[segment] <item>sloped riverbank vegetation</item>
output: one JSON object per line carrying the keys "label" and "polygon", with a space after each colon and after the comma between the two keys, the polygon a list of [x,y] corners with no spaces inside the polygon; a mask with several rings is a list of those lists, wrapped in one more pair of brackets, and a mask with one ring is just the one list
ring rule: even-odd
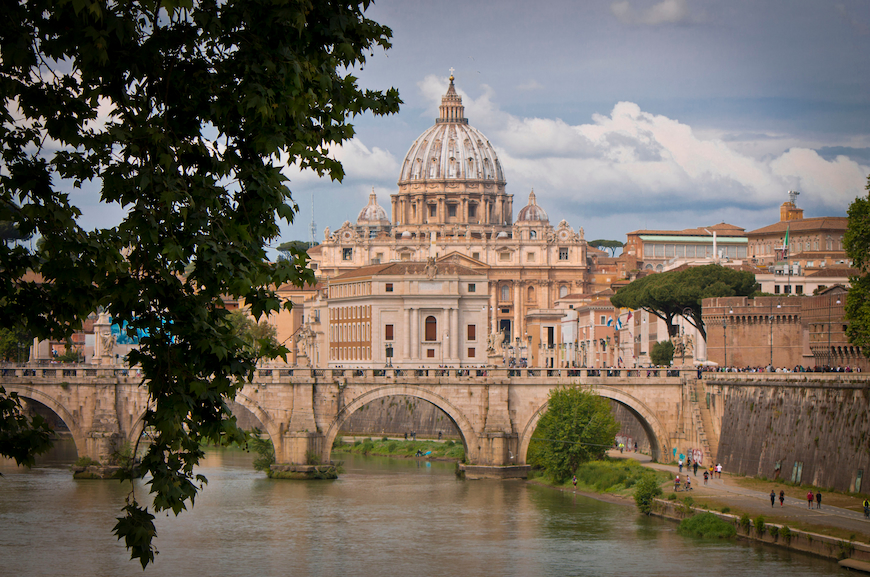
{"label": "sloped riverbank vegetation", "polygon": [[371,438],[363,439],[356,438],[352,443],[347,443],[339,436],[333,445],[333,453],[350,453],[363,455],[382,456],[404,458],[420,458],[463,461],[465,457],[465,451],[463,445],[452,440],[444,442],[420,440],[416,441],[408,441],[385,438],[377,440]]}

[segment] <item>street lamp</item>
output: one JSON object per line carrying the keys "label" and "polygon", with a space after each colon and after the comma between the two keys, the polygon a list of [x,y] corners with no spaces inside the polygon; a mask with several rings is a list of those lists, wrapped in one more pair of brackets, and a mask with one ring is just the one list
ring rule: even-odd
{"label": "street lamp", "polygon": [[386,364],[386,368],[392,368],[391,360],[393,356],[393,348],[392,343],[385,343],[385,354],[387,362]]}
{"label": "street lamp", "polygon": [[[723,335],[724,357],[724,365],[727,370],[728,365],[727,360],[727,317],[723,314],[722,324],[723,328]],[[733,309],[729,308],[729,314],[733,314]]]}
{"label": "street lamp", "polygon": [[[771,299],[770,304],[769,322],[770,328],[770,360],[769,364],[771,369],[773,369],[773,340],[772,331],[774,316],[772,311],[773,305]],[[777,302],[777,308],[780,309],[781,307],[781,302]]]}
{"label": "street lamp", "polygon": [[[828,331],[828,345],[827,350],[828,362],[828,366],[831,367],[832,365],[833,355],[831,345],[831,312],[832,306],[831,299],[829,296],[829,308]],[[837,295],[836,302],[837,306],[841,304],[839,295]]]}

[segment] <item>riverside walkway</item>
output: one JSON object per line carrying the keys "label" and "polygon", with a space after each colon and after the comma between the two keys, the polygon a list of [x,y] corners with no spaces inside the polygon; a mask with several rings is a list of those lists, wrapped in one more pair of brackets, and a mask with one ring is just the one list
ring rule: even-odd
{"label": "riverside walkway", "polygon": [[[826,527],[833,528],[863,536],[866,543],[870,539],[870,520],[865,519],[861,508],[862,498],[822,491],[822,509],[808,509],[806,498],[796,496],[807,492],[809,488],[789,486],[771,481],[766,491],[755,490],[741,486],[736,478],[724,472],[721,478],[710,479],[704,486],[703,470],[699,468],[697,477],[688,470],[692,483],[692,490],[677,492],[678,500],[690,495],[697,504],[703,504],[706,500],[730,507],[733,513],[738,511],[747,513],[752,519],[762,514],[769,523],[783,524],[817,532]],[[680,472],[678,466],[651,462],[650,456],[637,453],[621,453],[613,450],[607,453],[614,458],[628,458],[637,460],[648,467],[670,473],[672,477]],[[771,489],[775,490],[777,497],[774,508],[770,506],[769,494]],[[778,498],[780,489],[786,492],[784,506],[780,506]],[[683,466],[683,473],[679,473],[682,481],[687,473],[687,467]],[[664,496],[673,491],[664,487]]]}

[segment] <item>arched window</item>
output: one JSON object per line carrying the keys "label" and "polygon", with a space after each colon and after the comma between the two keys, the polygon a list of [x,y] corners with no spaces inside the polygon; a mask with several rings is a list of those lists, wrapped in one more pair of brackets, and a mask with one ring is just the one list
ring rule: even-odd
{"label": "arched window", "polygon": [[533,230],[530,230],[529,233],[529,239],[536,239],[537,237],[537,232]]}
{"label": "arched window", "polygon": [[530,286],[529,285],[527,292],[527,300],[530,304],[535,302],[535,291],[534,287]]}
{"label": "arched window", "polygon": [[425,341],[437,341],[437,321],[434,316],[428,316],[425,321]]}
{"label": "arched window", "polygon": [[568,287],[564,285],[561,285],[559,289],[559,298],[563,298],[567,296],[568,291]]}
{"label": "arched window", "polygon": [[505,284],[506,285],[502,285],[501,290],[501,301],[509,301],[510,299],[510,291],[509,286]]}

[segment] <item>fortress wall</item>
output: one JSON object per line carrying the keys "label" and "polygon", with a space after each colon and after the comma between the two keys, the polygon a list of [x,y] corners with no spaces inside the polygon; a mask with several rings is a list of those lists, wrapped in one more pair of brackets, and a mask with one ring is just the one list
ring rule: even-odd
{"label": "fortress wall", "polygon": [[[870,433],[870,387],[857,383],[833,383],[813,387],[806,383],[772,383],[768,385],[728,385],[723,388],[724,406],[718,455],[726,471],[747,475],[786,479],[844,491],[855,491],[857,482],[864,493],[870,490]],[[863,481],[858,481],[859,470],[863,470]]]}

